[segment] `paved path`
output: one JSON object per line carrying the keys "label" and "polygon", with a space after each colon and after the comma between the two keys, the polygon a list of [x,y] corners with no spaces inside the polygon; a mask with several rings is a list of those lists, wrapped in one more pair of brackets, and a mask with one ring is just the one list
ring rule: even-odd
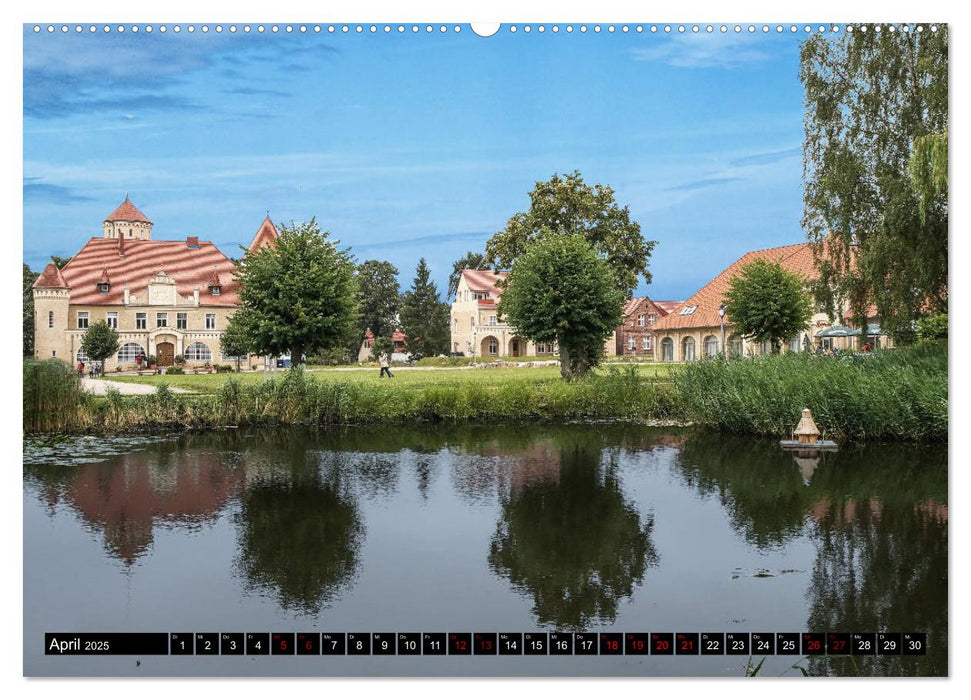
{"label": "paved path", "polygon": [[[116,389],[123,395],[142,395],[155,393],[156,389],[156,385],[139,384],[84,377],[82,380],[82,388],[87,391],[96,395],[106,395],[108,387]],[[194,393],[192,391],[177,387],[170,387],[170,390],[175,393]]]}

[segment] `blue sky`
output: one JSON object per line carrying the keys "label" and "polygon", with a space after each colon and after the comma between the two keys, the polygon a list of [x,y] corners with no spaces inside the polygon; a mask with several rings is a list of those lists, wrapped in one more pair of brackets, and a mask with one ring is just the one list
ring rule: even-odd
{"label": "blue sky", "polygon": [[191,234],[212,241],[233,257],[252,238],[268,209],[277,225],[312,217],[363,259],[387,259],[398,267],[403,288],[410,284],[418,258],[425,257],[442,292],[452,263],[467,250],[481,250],[489,236],[528,205],[527,191],[553,174],[579,170],[587,182],[610,184],[649,239],[659,241],[650,264],[654,282],[637,290],[658,299],[683,299],[748,250],[800,242],[802,93],[798,77],[799,33],[643,33],[558,31],[509,33],[508,25],[489,39],[475,36],[464,24],[461,33],[377,31],[294,34],[203,32],[193,32],[111,33],[24,31],[24,261],[39,270],[51,255],[71,255],[100,230],[103,219],[130,191],[133,202],[154,222],[157,239],[179,239]]}

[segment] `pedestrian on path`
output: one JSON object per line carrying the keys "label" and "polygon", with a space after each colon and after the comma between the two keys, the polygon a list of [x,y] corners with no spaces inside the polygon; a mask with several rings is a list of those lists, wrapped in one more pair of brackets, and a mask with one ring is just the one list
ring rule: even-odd
{"label": "pedestrian on path", "polygon": [[379,355],[379,359],[380,371],[379,378],[383,378],[386,372],[389,378],[394,377],[390,369],[390,360],[386,352],[382,351]]}
{"label": "pedestrian on path", "polygon": [[78,366],[77,367],[78,376],[79,378],[83,378],[85,366],[83,362],[79,362]]}

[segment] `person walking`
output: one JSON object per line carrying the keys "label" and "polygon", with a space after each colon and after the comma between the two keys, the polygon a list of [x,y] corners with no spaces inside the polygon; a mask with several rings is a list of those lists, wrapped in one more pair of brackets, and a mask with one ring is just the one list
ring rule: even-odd
{"label": "person walking", "polygon": [[390,360],[386,352],[382,351],[379,355],[379,359],[380,371],[379,378],[383,378],[386,373],[389,378],[393,377],[390,367]]}
{"label": "person walking", "polygon": [[83,378],[85,366],[83,362],[79,362],[77,366],[77,370],[78,376],[79,378]]}

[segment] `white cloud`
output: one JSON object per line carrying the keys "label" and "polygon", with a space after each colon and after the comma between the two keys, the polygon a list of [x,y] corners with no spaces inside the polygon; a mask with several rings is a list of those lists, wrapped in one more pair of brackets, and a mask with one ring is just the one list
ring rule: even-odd
{"label": "white cloud", "polygon": [[658,61],[677,67],[701,68],[708,67],[734,68],[763,62],[771,58],[771,54],[758,46],[759,42],[766,42],[765,37],[747,34],[695,33],[678,34],[670,36],[650,37],[658,43],[650,47],[634,49],[632,54],[635,61]]}

